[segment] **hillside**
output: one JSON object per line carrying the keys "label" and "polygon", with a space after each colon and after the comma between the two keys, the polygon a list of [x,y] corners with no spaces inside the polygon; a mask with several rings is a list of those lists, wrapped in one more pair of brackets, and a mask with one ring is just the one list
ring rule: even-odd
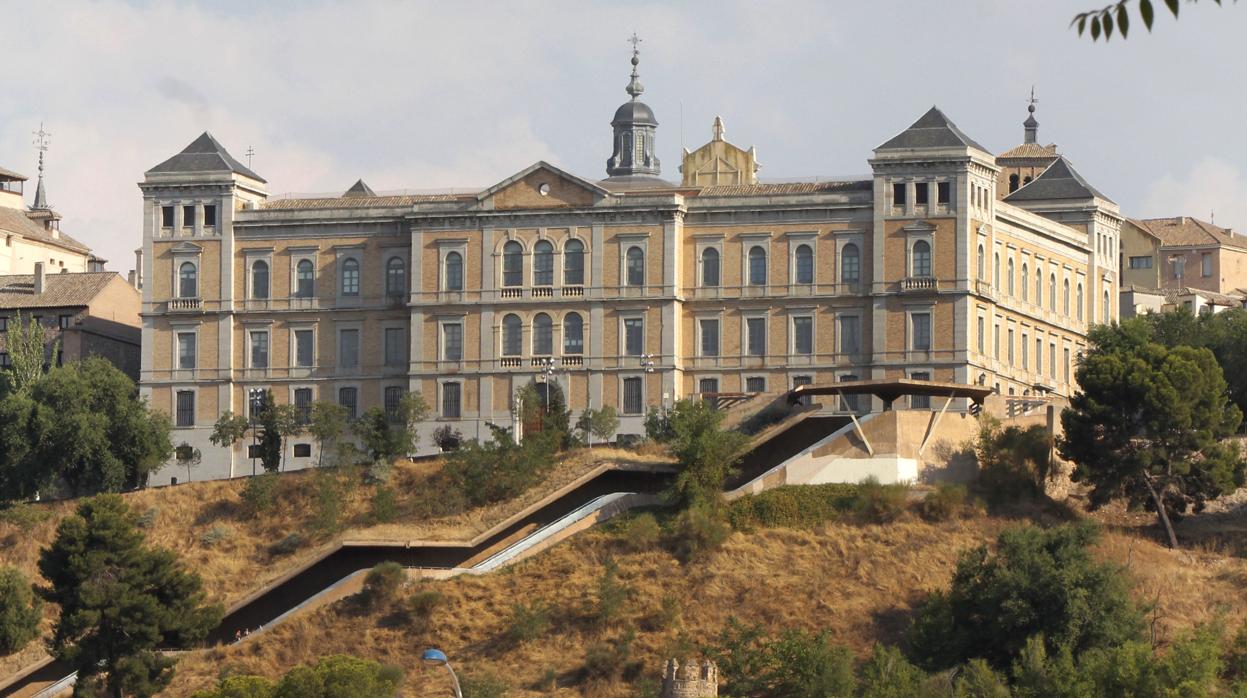
{"label": "hillside", "polygon": [[[550,695],[549,678],[561,684],[555,695],[630,696],[635,688],[588,681],[573,686],[593,644],[622,637],[627,627],[637,631],[629,659],[641,670],[636,680],[658,678],[663,659],[717,636],[731,615],[775,632],[785,628],[830,629],[835,639],[864,654],[875,642],[897,642],[914,602],[927,590],[946,587],[960,550],[993,541],[1004,527],[1028,522],[1053,523],[1047,516],[1001,518],[980,514],[968,519],[929,524],[913,516],[885,526],[830,522],[805,531],[775,528],[733,533],[724,547],[706,561],[683,566],[658,546],[634,552],[626,542],[626,523],[617,523],[586,533],[501,573],[418,583],[417,590],[437,590],[445,598],[424,627],[386,611],[362,612],[350,599],[295,619],[244,643],[186,655],[167,695],[183,695],[212,685],[221,674],[242,672],[274,676],[323,655],[343,652],[403,667],[408,676],[406,696],[445,695],[445,675],[421,666],[418,655],[427,646],[444,648],[463,675],[491,674],[508,682],[513,696]],[[1241,590],[1247,578],[1247,561],[1213,552],[1171,551],[1135,531],[1110,525],[1096,555],[1124,566],[1134,581],[1137,600],[1152,604],[1157,640],[1164,642],[1191,625],[1223,614],[1232,629],[1247,617]],[[619,579],[632,590],[620,618],[608,628],[598,628],[586,618],[608,556],[619,564]],[[539,601],[550,604],[552,625],[539,639],[518,645],[505,639],[513,603]]]}
{"label": "hillside", "polygon": [[[274,506],[255,516],[243,505],[242,494],[249,479],[202,482],[144,490],[122,495],[134,511],[143,517],[149,542],[175,550],[190,568],[201,574],[209,599],[230,606],[324,553],[340,540],[468,540],[598,467],[612,464],[627,465],[662,463],[664,458],[600,447],[569,453],[536,485],[516,499],[485,507],[458,509],[432,481],[441,469],[442,461],[395,464],[388,485],[396,494],[397,512],[394,521],[378,525],[372,521],[370,500],[377,488],[353,478],[335,476],[341,509],[336,528],[317,531],[321,476],[329,471],[303,471],[279,474],[273,494]],[[75,501],[26,505],[0,513],[0,564],[16,566],[37,582],[39,551],[53,540],[58,520],[73,511]],[[0,658],[0,677],[6,677],[46,656],[40,642],[33,642],[20,652]],[[49,629],[56,609],[45,608],[45,630]]]}

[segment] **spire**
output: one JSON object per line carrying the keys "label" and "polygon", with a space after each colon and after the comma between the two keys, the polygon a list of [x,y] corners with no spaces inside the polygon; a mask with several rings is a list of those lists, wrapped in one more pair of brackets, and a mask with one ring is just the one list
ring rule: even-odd
{"label": "spire", "polygon": [[716,116],[712,127],[713,137],[713,141],[724,141],[725,128],[723,120],[720,116]]}
{"label": "spire", "polygon": [[1025,134],[1024,139],[1024,143],[1037,143],[1037,134],[1039,123],[1035,118],[1034,114],[1038,100],[1035,96],[1034,87],[1032,86],[1031,93],[1027,110],[1029,114],[1024,124]]}
{"label": "spire", "polygon": [[38,131],[32,132],[35,136],[34,144],[38,152],[38,179],[34,202],[31,210],[50,210],[47,200],[44,184],[44,156],[49,144],[51,133],[44,131],[42,121]]}
{"label": "spire", "polygon": [[637,67],[639,62],[639,52],[638,45],[642,40],[634,33],[628,40],[633,46],[633,54],[631,60],[632,68],[630,81],[626,89],[626,91],[634,101],[644,92],[644,86],[638,81],[639,76],[637,71]]}

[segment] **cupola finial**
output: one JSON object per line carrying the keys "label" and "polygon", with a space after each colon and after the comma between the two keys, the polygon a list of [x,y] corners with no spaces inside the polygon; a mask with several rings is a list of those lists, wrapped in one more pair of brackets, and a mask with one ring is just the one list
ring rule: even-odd
{"label": "cupola finial", "polygon": [[49,210],[50,207],[47,202],[44,184],[44,157],[49,145],[51,133],[45,131],[41,122],[38,130],[33,132],[35,138],[33,143],[38,153],[38,181],[32,210]]}
{"label": "cupola finial", "polygon": [[637,68],[639,61],[639,51],[638,44],[642,41],[635,32],[628,40],[633,46],[633,54],[631,59],[632,69],[630,77],[630,81],[625,91],[635,100],[638,96],[644,92],[644,86],[640,83]]}
{"label": "cupola finial", "polygon": [[1028,103],[1028,117],[1024,124],[1025,133],[1024,140],[1025,143],[1037,143],[1037,132],[1039,124],[1034,115],[1038,101],[1035,95],[1035,90],[1032,84],[1030,96]]}

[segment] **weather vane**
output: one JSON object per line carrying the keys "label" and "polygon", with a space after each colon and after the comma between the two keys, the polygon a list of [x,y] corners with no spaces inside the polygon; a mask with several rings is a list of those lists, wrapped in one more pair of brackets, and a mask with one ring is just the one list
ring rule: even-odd
{"label": "weather vane", "polygon": [[1033,105],[1037,104],[1039,100],[1035,96],[1035,88],[1033,84],[1030,93],[1029,103],[1033,108]]}
{"label": "weather vane", "polygon": [[634,53],[638,52],[638,44],[642,42],[642,39],[640,39],[635,32],[632,35],[627,41],[632,44],[634,49]]}
{"label": "weather vane", "polygon": [[44,154],[47,150],[50,142],[51,133],[44,130],[42,121],[38,130],[31,133],[35,136],[33,143],[39,153],[39,172],[43,173],[43,166]]}

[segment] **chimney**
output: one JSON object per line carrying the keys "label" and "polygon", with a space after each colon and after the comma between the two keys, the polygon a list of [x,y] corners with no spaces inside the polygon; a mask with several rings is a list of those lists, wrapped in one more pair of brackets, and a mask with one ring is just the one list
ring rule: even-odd
{"label": "chimney", "polygon": [[45,271],[43,262],[36,262],[34,265],[34,291],[35,295],[41,295],[45,289]]}
{"label": "chimney", "polygon": [[131,284],[135,288],[139,290],[143,289],[143,264],[144,258],[143,248],[137,248],[135,251],[135,267]]}
{"label": "chimney", "polygon": [[134,269],[128,271],[127,278],[127,283],[132,286],[137,288],[136,283],[136,273]]}

